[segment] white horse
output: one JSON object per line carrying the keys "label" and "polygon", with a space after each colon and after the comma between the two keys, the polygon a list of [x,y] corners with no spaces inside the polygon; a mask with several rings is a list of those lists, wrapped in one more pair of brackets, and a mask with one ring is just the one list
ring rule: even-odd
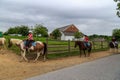
{"label": "white horse", "polygon": [[[47,44],[39,41],[37,41],[35,42],[36,46],[35,44],[34,48],[31,48],[32,44],[30,44],[30,48],[28,48],[28,51],[32,52],[36,52],[37,53],[37,57],[35,58],[34,62],[37,61],[41,53],[43,55],[44,59],[45,62],[47,55]],[[20,61],[24,60],[28,62],[28,59],[26,57],[27,49],[26,51],[25,45],[25,41],[22,40],[22,41],[17,42],[16,44],[19,48],[21,52],[21,57],[22,57]],[[14,40],[11,40],[11,43],[14,43],[12,41]],[[9,47],[11,47],[10,45]]]}
{"label": "white horse", "polygon": [[5,48],[6,48],[5,43],[6,45],[6,39],[4,38],[0,38],[0,45],[4,47]]}
{"label": "white horse", "polygon": [[23,41],[20,39],[16,39],[10,38],[12,39],[8,39],[8,47],[11,47],[13,45],[18,45]]}

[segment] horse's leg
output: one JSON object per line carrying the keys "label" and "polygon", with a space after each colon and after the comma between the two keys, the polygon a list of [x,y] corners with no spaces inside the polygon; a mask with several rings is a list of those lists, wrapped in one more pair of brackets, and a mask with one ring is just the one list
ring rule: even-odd
{"label": "horse's leg", "polygon": [[118,48],[116,46],[115,51],[115,53],[118,53]]}
{"label": "horse's leg", "polygon": [[20,62],[24,61],[22,60],[24,59],[22,54],[24,53],[21,51],[21,57]]}
{"label": "horse's leg", "polygon": [[45,51],[44,52],[44,48],[41,53],[43,54],[43,61],[46,61],[46,57],[47,55]]}
{"label": "horse's leg", "polygon": [[21,56],[22,56],[24,60],[28,62],[28,60],[25,55],[26,55],[26,51],[25,49],[22,53],[21,51]]}
{"label": "horse's leg", "polygon": [[[46,61],[47,54],[45,54],[47,53],[43,54],[44,61]],[[44,52],[43,51],[43,53],[44,53]]]}
{"label": "horse's leg", "polygon": [[88,51],[88,57],[89,57],[91,52],[91,48],[89,48]]}
{"label": "horse's leg", "polygon": [[86,58],[86,53],[84,48],[83,52],[84,50],[84,55]]}
{"label": "horse's leg", "polygon": [[37,61],[40,55],[40,53],[43,51],[37,51],[37,56],[34,61],[35,63]]}
{"label": "horse's leg", "polygon": [[3,46],[4,44],[4,49],[7,49],[6,45],[7,47],[6,42],[5,40],[4,42]]}
{"label": "horse's leg", "polygon": [[110,48],[109,50],[111,54],[112,50],[112,49]]}
{"label": "horse's leg", "polygon": [[80,53],[79,51],[80,54],[80,58],[81,56],[81,49],[79,49]]}

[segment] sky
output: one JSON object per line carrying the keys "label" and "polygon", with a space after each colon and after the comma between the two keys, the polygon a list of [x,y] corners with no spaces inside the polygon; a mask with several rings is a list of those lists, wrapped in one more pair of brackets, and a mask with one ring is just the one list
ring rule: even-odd
{"label": "sky", "polygon": [[41,24],[45,26],[48,30],[49,33],[53,31],[54,29],[62,27],[68,25],[73,24],[83,33],[87,35],[91,35],[95,34],[102,35],[112,35],[113,28],[114,29],[120,29],[120,17],[119,19],[116,15],[116,7],[117,9],[116,3],[112,0],[0,0],[0,31],[6,32],[4,31],[6,31],[11,27],[22,25],[34,26],[36,24]]}

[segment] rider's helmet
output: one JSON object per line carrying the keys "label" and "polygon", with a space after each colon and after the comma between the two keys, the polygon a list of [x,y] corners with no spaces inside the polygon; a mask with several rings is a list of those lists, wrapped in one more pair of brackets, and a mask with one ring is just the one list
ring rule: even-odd
{"label": "rider's helmet", "polygon": [[29,32],[30,33],[32,33],[31,29]]}

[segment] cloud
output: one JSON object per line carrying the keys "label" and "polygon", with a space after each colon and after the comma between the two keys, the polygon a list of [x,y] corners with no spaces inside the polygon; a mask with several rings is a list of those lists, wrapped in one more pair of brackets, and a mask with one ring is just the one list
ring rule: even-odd
{"label": "cloud", "polygon": [[5,32],[10,26],[21,25],[30,25],[32,26],[36,24],[42,24],[46,26],[50,32],[56,28],[64,26],[71,24],[75,24],[82,32],[89,35],[90,34],[100,34],[111,35],[112,29],[116,28],[120,25],[118,17],[115,14],[116,4],[114,1],[106,0],[84,0],[0,0],[0,21],[1,21],[0,25],[2,26],[0,30],[2,30],[2,28]]}

